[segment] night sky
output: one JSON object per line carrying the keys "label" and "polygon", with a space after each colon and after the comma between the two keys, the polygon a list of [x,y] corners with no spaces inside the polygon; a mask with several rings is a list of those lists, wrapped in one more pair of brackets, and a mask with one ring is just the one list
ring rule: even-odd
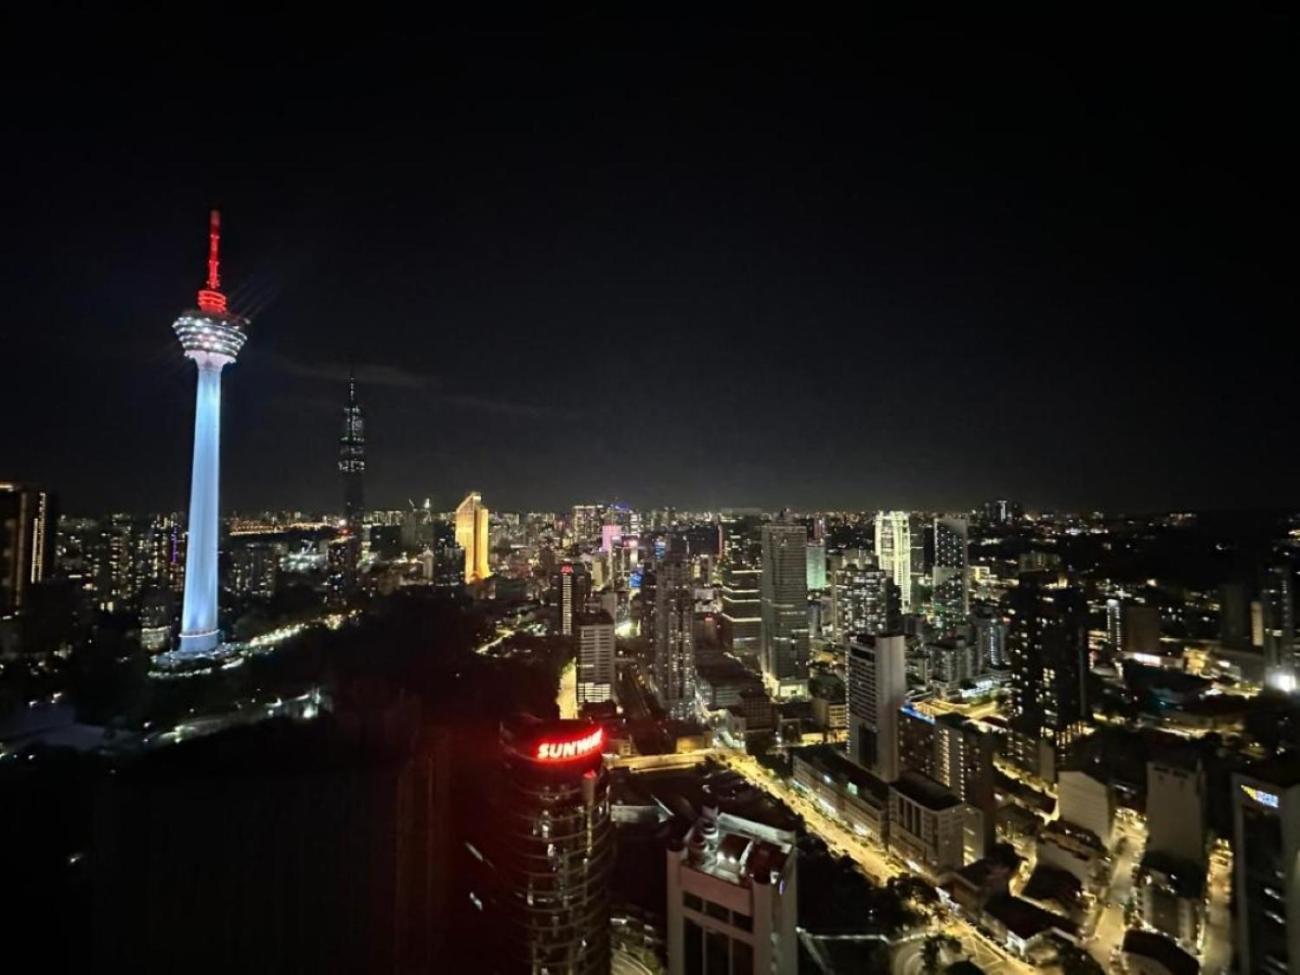
{"label": "night sky", "polygon": [[442,509],[477,488],[494,509],[550,509],[602,498],[643,505],[963,508],[997,495],[1044,507],[1142,509],[1292,505],[1300,494],[1297,390],[1295,37],[1293,19],[1014,22],[610,21],[587,15],[545,25],[511,23],[503,11],[496,33],[340,24],[337,29],[223,21],[203,27],[66,16],[16,26],[5,54],[3,251],[0,278],[6,298],[0,477],[44,482],[75,512],[183,509],[187,497],[194,377],[169,328],[203,280],[207,207],[224,209],[227,293],[254,318],[246,351],[224,377],[224,506],[340,508],[335,462],[348,364],[355,363],[369,426],[368,502],[382,508],[429,496]]}

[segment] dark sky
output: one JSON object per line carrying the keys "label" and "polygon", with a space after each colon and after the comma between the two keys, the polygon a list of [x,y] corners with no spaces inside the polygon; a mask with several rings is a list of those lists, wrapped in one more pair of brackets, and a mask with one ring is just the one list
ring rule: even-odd
{"label": "dark sky", "polygon": [[224,207],[227,291],[254,318],[246,351],[225,376],[223,501],[227,507],[339,507],[334,466],[348,361],[355,361],[370,429],[369,501],[383,507],[430,495],[444,508],[475,487],[493,508],[550,508],[614,497],[649,506],[956,507],[1004,494],[1041,506],[1145,509],[1295,504],[1300,491],[1297,407],[1295,28],[1287,14],[1226,21],[686,21],[617,22],[581,16],[545,25],[511,24],[504,12],[496,29],[283,25],[260,21],[190,25],[66,16],[18,24],[5,51],[3,286],[6,300],[0,476],[44,481],[75,511],[177,509],[186,503],[194,378],[169,329],[202,280],[207,206]]}

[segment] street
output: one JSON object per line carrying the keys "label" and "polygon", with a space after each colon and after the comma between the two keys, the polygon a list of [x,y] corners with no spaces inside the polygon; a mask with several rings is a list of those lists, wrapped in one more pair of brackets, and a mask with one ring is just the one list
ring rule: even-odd
{"label": "street", "polygon": [[[872,883],[882,885],[891,877],[907,872],[877,843],[839,824],[806,795],[759,764],[752,756],[729,749],[720,749],[718,757],[753,784],[783,802],[802,816],[809,831],[823,840],[834,853],[850,856]],[[956,915],[936,921],[936,929],[945,930],[961,941],[965,950],[985,972],[997,975],[1030,975],[1035,968],[1011,956],[1001,947],[988,939],[972,925]],[[895,975],[915,975],[898,968],[896,959]]]}

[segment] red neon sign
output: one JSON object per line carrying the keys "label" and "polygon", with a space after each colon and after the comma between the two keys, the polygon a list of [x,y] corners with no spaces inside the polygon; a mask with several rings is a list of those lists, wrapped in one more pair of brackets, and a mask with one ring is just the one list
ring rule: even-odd
{"label": "red neon sign", "polygon": [[534,756],[536,760],[549,762],[566,761],[588,756],[600,751],[604,741],[604,729],[599,728],[581,738],[559,741],[542,741],[537,744]]}

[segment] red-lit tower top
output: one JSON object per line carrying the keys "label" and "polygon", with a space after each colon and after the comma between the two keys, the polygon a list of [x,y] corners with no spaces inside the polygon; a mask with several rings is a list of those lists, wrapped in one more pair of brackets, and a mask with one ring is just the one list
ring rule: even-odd
{"label": "red-lit tower top", "polygon": [[220,212],[214,208],[210,213],[208,269],[206,285],[198,291],[198,306],[201,311],[223,315],[227,313],[228,305],[227,298],[220,290]]}

